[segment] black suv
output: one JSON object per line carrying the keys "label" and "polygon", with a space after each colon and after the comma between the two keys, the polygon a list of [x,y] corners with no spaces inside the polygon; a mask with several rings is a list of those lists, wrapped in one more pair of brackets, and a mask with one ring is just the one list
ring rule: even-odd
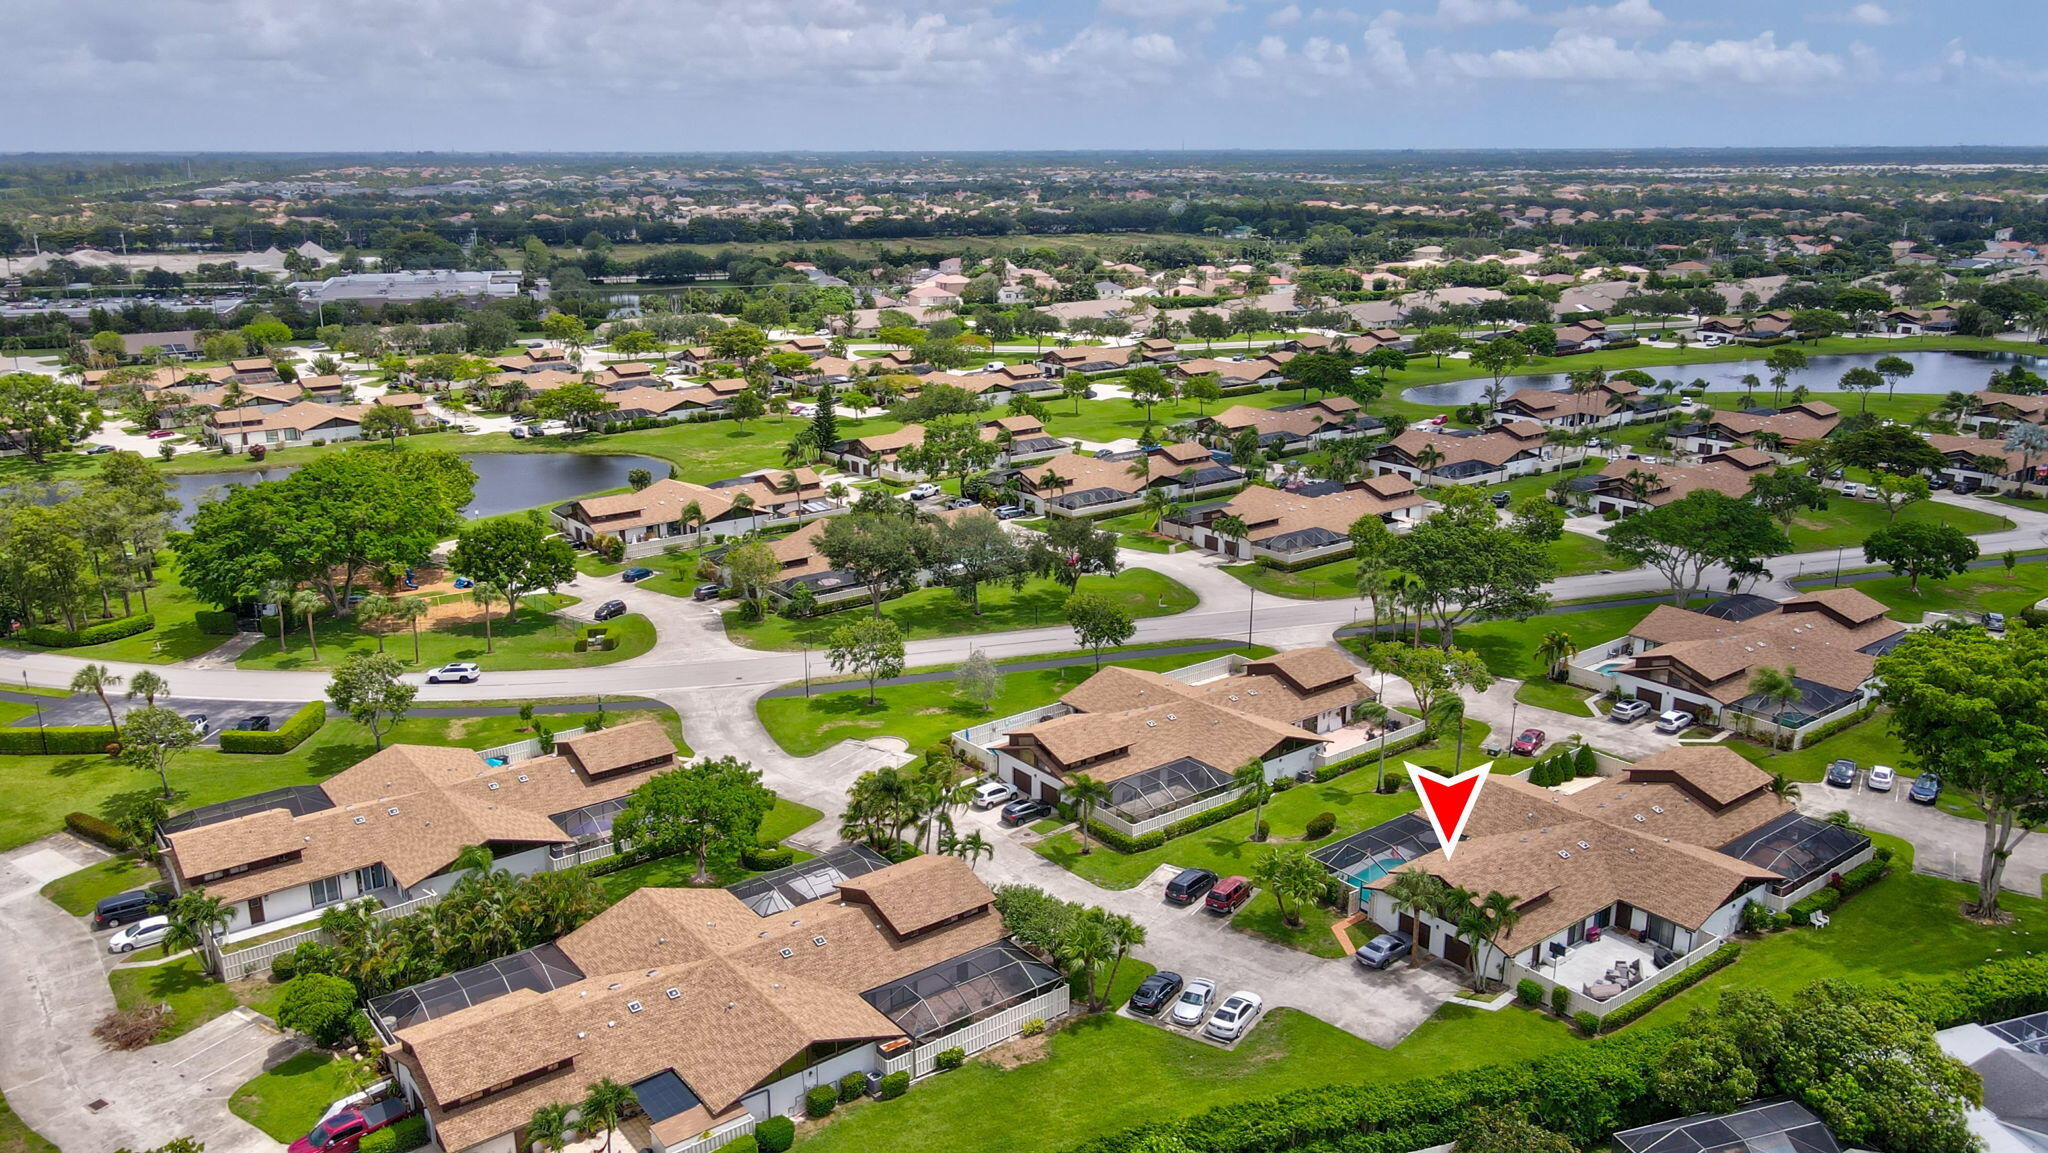
{"label": "black suv", "polygon": [[594,615],[594,619],[601,622],[610,620],[626,613],[627,607],[622,600],[608,600],[598,608]]}
{"label": "black suv", "polygon": [[1156,1015],[1178,995],[1184,983],[1183,978],[1177,973],[1162,971],[1146,977],[1130,997],[1128,1004],[1132,1011],[1149,1015]]}
{"label": "black suv", "polygon": [[1171,904],[1188,905],[1201,898],[1219,879],[1215,872],[1199,868],[1188,868],[1178,875],[1166,886],[1165,899]]}
{"label": "black suv", "polygon": [[151,888],[132,890],[101,899],[96,905],[93,917],[93,929],[99,930],[139,921],[162,912],[169,906],[171,894],[163,889]]}

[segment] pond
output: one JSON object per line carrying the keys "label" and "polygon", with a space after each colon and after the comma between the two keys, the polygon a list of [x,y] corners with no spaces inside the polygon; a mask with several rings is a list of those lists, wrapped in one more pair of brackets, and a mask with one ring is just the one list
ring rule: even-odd
{"label": "pond", "polygon": [[[1941,351],[1886,351],[1809,357],[1809,367],[1789,376],[1787,389],[1803,384],[1812,392],[1838,392],[1840,376],[1851,367],[1870,367],[1883,356],[1896,355],[1914,365],[1914,374],[1897,382],[1897,393],[1944,395],[1951,391],[1969,392],[1984,388],[1991,372],[2018,363],[2038,373],[2048,366],[2048,358],[2018,353]],[[1657,379],[1676,379],[1688,384],[1704,378],[1710,391],[1742,391],[1741,377],[1752,372],[1765,382],[1759,393],[1762,403],[1769,404],[1769,376],[1760,359],[1646,367],[1640,370]],[[1409,388],[1401,393],[1403,401],[1449,407],[1483,401],[1490,379],[1482,378]],[[1503,384],[1509,393],[1520,387],[1563,392],[1568,386],[1567,374],[1562,372],[1511,377]],[[1574,368],[1600,364],[1598,353],[1571,358]]]}
{"label": "pond", "polygon": [[[657,478],[668,475],[669,462],[645,456],[562,453],[479,453],[462,455],[478,475],[474,501],[462,511],[466,518],[485,517],[547,505],[610,489],[626,487],[631,469],[646,468]],[[298,469],[295,465],[222,472],[173,474],[171,494],[181,504],[176,519],[182,527],[195,505],[227,487],[282,479]]]}

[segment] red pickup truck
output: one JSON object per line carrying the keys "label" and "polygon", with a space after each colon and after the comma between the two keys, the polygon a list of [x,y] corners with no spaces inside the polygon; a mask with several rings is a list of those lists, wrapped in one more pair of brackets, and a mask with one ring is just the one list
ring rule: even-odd
{"label": "red pickup truck", "polygon": [[289,1153],[356,1153],[363,1135],[386,1127],[411,1114],[415,1110],[404,1096],[345,1108],[317,1124],[309,1134],[289,1145]]}

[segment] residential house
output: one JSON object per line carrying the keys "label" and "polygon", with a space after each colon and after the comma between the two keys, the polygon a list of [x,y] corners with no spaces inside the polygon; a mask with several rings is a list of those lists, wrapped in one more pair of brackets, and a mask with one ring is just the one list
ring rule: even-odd
{"label": "residential house", "polygon": [[[1573,661],[1573,681],[1648,702],[1658,709],[1688,711],[1705,721],[1767,733],[1799,731],[1818,719],[1864,704],[1874,696],[1874,662],[1907,635],[1904,626],[1887,617],[1884,604],[1852,588],[1811,592],[1779,602],[1755,595],[1730,596],[1698,611],[1665,605],[1655,608],[1620,640],[1589,648]],[[1802,693],[1797,701],[1768,700],[1751,690],[1756,672],[1765,668],[1790,673]]]}
{"label": "residential house", "polygon": [[412,414],[416,418],[423,418],[427,415],[425,395],[414,392],[386,392],[374,398],[370,403],[376,406],[402,409]]}
{"label": "residential house", "polygon": [[339,403],[349,395],[350,387],[341,375],[330,374],[300,376],[297,381],[297,387],[306,399],[327,403]]}
{"label": "residential house", "polygon": [[750,388],[749,382],[742,378],[720,378],[675,390],[674,395],[682,399],[681,409],[703,412],[722,412],[734,397]]}
{"label": "residential house", "polygon": [[1954,310],[1947,307],[1929,309],[1895,309],[1886,313],[1883,319],[1883,326],[1886,331],[1896,334],[1909,336],[1954,333],[1957,327]]}
{"label": "residential house", "polygon": [[157,354],[180,359],[195,359],[202,353],[201,340],[197,330],[179,330],[126,334],[121,335],[124,356],[141,358],[146,350],[154,349]]}
{"label": "residential house", "polygon": [[1277,352],[1247,359],[1228,359],[1205,357],[1184,360],[1172,366],[1171,373],[1176,379],[1185,380],[1212,374],[1223,389],[1234,389],[1256,387],[1272,387],[1284,381],[1284,361]]}
{"label": "residential house", "polygon": [[956,746],[1024,796],[1055,803],[1074,774],[1083,773],[1110,788],[1110,799],[1096,810],[1098,818],[1118,828],[1154,827],[1226,801],[1238,791],[1231,774],[1248,763],[1261,763],[1270,781],[1318,767],[1320,751],[1357,720],[1357,706],[1376,699],[1349,658],[1332,646],[1294,649],[1258,659],[1231,657],[1166,674],[1120,667],[1104,668],[1048,706],[953,734]]}
{"label": "residential house", "polygon": [[893,865],[865,848],[850,848],[720,889],[642,888],[555,942],[379,998],[370,1005],[401,1091],[421,1104],[436,1145],[453,1153],[518,1153],[528,1121],[541,1106],[578,1101],[589,1083],[604,1079],[630,1087],[638,1107],[625,1126],[630,1147],[664,1153],[707,1153],[745,1136],[767,1117],[802,1114],[806,1090],[853,1076],[899,1070],[928,1075],[945,1048],[976,1052],[1068,1010],[1064,972],[1009,941],[990,890],[959,857],[934,854]]}
{"label": "residential house", "polygon": [[1148,362],[1159,364],[1170,364],[1178,361],[1183,357],[1174,340],[1162,337],[1151,337],[1139,341],[1136,347],[1138,355]]}
{"label": "residential house", "polygon": [[1501,401],[1496,411],[1503,416],[1528,420],[1553,428],[1583,428],[1619,425],[1657,410],[1657,405],[1644,397],[1639,386],[1625,381],[1607,381],[1579,392],[1521,387]]}
{"label": "residential house", "polygon": [[1385,427],[1381,421],[1364,413],[1359,403],[1347,397],[1327,397],[1317,401],[1268,409],[1236,405],[1195,422],[1217,448],[1230,448],[1246,428],[1256,430],[1261,450],[1275,455],[1306,450],[1329,441],[1377,434]]}
{"label": "residential house", "polygon": [[526,374],[543,371],[574,372],[578,366],[565,349],[543,346],[526,347],[509,356],[490,359],[490,363],[501,371],[509,373]]}
{"label": "residential house", "polygon": [[1963,431],[1980,431],[1986,428],[2002,428],[2016,424],[2048,424],[2048,395],[2032,395],[2008,393],[1992,390],[1977,390],[1971,394],[1975,403],[1973,409],[1959,420],[1958,425]]}
{"label": "residential house", "polygon": [[[1724,1114],[1701,1113],[1614,1133],[1611,1147],[1619,1153],[1749,1153],[1844,1153],[1844,1149],[1823,1121],[1804,1106],[1785,1097],[1756,1101]],[[1994,1149],[1992,1153],[2013,1153]]]}
{"label": "residential house", "polygon": [[[767,469],[706,484],[669,478],[659,479],[639,491],[584,498],[557,506],[550,513],[557,528],[572,541],[586,545],[602,534],[624,541],[629,555],[646,555],[673,541],[690,546],[710,540],[794,525],[845,512],[845,502],[832,496],[815,471],[808,468]],[[697,512],[685,516],[693,504]]]}
{"label": "residential house", "polygon": [[1981,1089],[1981,1102],[1964,1110],[1969,1131],[1978,1138],[1985,1153],[2041,1153],[2048,1148],[2048,1011],[1988,1024],[1967,1023],[1939,1031],[1935,1038],[1944,1052],[1976,1073]]}
{"label": "residential house", "polygon": [[[1868,836],[1803,815],[1772,792],[1773,776],[1724,746],[1685,746],[1664,750],[1625,767],[1622,774],[1566,795],[1499,773],[1477,795],[1454,854],[1447,856],[1432,837],[1403,836],[1422,818],[1415,812],[1316,851],[1316,858],[1359,889],[1375,923],[1412,933],[1416,950],[1512,983],[1522,978],[1569,989],[1572,1009],[1602,1012],[1603,1003],[1681,970],[1675,963],[1730,937],[1739,928],[1742,907],[1753,902],[1781,910],[1873,855]],[[1387,892],[1398,872],[1414,869],[1479,895],[1498,892],[1512,898],[1521,917],[1490,946],[1472,940],[1435,913],[1398,909]],[[1391,846],[1366,858],[1351,850],[1377,842]]]}
{"label": "residential house", "polygon": [[1093,291],[1096,298],[1106,300],[1117,300],[1124,299],[1128,293],[1125,287],[1112,281],[1103,280],[1093,283]]}
{"label": "residential house", "polygon": [[1141,507],[1146,491],[1159,488],[1178,501],[1220,492],[1245,482],[1243,472],[1217,461],[1206,447],[1185,441],[1148,450],[1092,455],[1070,452],[1016,470],[1020,503],[1038,514],[1069,517],[1105,515]]}
{"label": "residential house", "polygon": [[230,361],[227,367],[231,372],[234,380],[244,384],[268,384],[280,382],[281,377],[273,363],[267,358],[247,358]]}
{"label": "residential house", "polygon": [[1034,417],[1022,415],[1011,415],[984,421],[979,432],[982,439],[995,441],[1002,446],[1002,454],[998,459],[999,464],[1013,466],[1029,463],[1070,451],[1069,443],[1047,433],[1041,421]]}
{"label": "residential house", "polygon": [[[1349,483],[1317,480],[1286,489],[1250,486],[1225,501],[1196,506],[1166,518],[1161,531],[1206,550],[1247,561],[1269,560],[1289,568],[1302,567],[1351,555],[1350,527],[1364,517],[1376,517],[1395,526],[1412,525],[1428,503],[1407,477],[1387,474]],[[1234,534],[1225,529],[1230,517],[1242,522],[1246,531]]]}
{"label": "residential house", "polygon": [[706,410],[721,404],[724,398],[708,394],[708,388],[673,390],[659,387],[636,386],[621,388],[607,394],[607,399],[615,406],[600,417],[601,421],[626,421],[647,418],[677,417]]}
{"label": "residential house", "polygon": [[1798,333],[1791,325],[1789,312],[1771,311],[1758,314],[1748,319],[1736,316],[1703,317],[1697,327],[1697,333],[1718,335],[1738,342],[1753,343],[1797,337]]}
{"label": "residential house", "polygon": [[608,364],[597,374],[596,387],[608,390],[656,384],[660,382],[653,365],[636,361]]}
{"label": "residential house", "polygon": [[924,425],[913,423],[889,432],[866,434],[843,441],[826,450],[823,456],[855,476],[904,479],[912,474],[896,467],[900,453],[923,444],[925,430]]}
{"label": "residential house", "polygon": [[798,336],[784,342],[776,347],[773,351],[782,352],[792,352],[815,358],[825,356],[829,351],[831,342],[828,338],[817,336]]}
{"label": "residential house", "polygon": [[1589,352],[1605,347],[1608,340],[1607,328],[1604,321],[1595,319],[1580,319],[1558,326],[1555,330],[1558,352],[1564,354]]}
{"label": "residential house", "polygon": [[801,386],[817,387],[827,384],[842,386],[850,383],[855,379],[857,368],[854,361],[842,357],[818,356],[806,368],[784,373],[777,373],[773,379],[776,384],[783,387]]}
{"label": "residential house", "polygon": [[1808,400],[1779,409],[1761,407],[1738,411],[1716,413],[1705,422],[1683,425],[1672,432],[1671,441],[1680,450],[1705,456],[1739,446],[1757,447],[1776,456],[1787,455],[1809,440],[1824,439],[1832,434],[1840,421],[1839,409],[1829,403]]}
{"label": "residential house", "polygon": [[231,408],[238,410],[252,410],[258,413],[272,413],[301,402],[301,391],[297,386],[279,383],[272,385],[218,385],[206,388],[163,390],[184,395],[187,401],[179,408],[163,410],[158,419],[159,427],[170,428],[189,421],[195,417]]}
{"label": "residential house", "polygon": [[1077,345],[1072,347],[1049,350],[1038,359],[1050,375],[1064,375],[1068,373],[1092,374],[1122,369],[1130,366],[1135,349],[1131,346],[1112,347],[1087,345]]}
{"label": "residential house", "polygon": [[677,750],[660,722],[648,720],[558,739],[554,753],[495,765],[471,749],[395,744],[315,785],[291,786],[183,812],[159,824],[167,874],[178,893],[201,887],[232,910],[227,939],[311,920],[324,908],[355,898],[376,898],[388,906],[447,891],[457,878],[452,865],[465,846],[484,845],[494,849],[496,867],[521,875],[552,870],[560,854],[606,842],[618,801],[656,773],[675,766]]}
{"label": "residential house", "polygon": [[1421,484],[1485,484],[1540,472],[1563,460],[1548,443],[1549,430],[1530,420],[1509,420],[1483,433],[1464,431],[1434,431],[1411,427],[1381,447],[1371,460],[1381,473],[1397,473]]}
{"label": "residential house", "polygon": [[367,407],[298,401],[266,413],[260,406],[215,410],[201,425],[202,436],[208,443],[240,448],[262,445],[267,448],[358,439],[361,435],[360,419]]}
{"label": "residential house", "polygon": [[1695,491],[1712,490],[1734,498],[1746,498],[1755,477],[1769,472],[1776,462],[1767,454],[1752,448],[1738,448],[1708,455],[1698,463],[1655,462],[1629,457],[1611,459],[1594,477],[1585,497],[1593,513],[1626,515],[1672,503]]}

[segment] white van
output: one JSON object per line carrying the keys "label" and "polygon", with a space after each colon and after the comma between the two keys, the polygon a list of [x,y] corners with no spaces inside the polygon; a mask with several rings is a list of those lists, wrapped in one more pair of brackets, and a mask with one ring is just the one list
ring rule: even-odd
{"label": "white van", "polygon": [[1680,734],[1692,727],[1697,721],[1692,713],[1681,710],[1671,710],[1660,715],[1656,723],[1657,732],[1668,734]]}

